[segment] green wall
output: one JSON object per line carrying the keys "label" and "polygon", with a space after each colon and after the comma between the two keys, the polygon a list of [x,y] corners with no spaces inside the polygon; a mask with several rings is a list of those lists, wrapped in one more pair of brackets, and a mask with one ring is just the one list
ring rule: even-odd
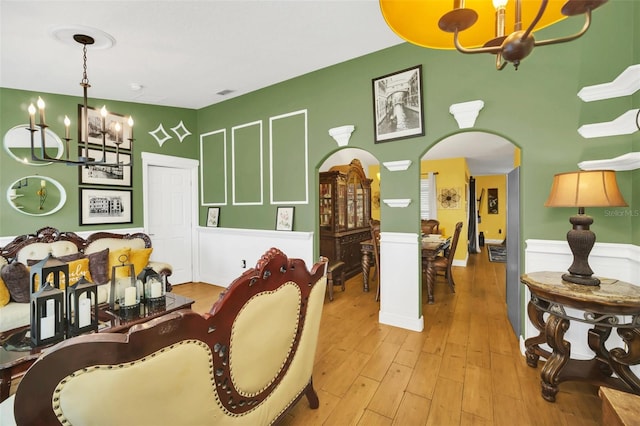
{"label": "green wall", "polygon": [[[140,151],[147,151],[193,158],[199,158],[199,134],[226,129],[229,150],[232,127],[262,120],[264,205],[231,206],[231,178],[229,174],[227,205],[221,206],[221,227],[274,229],[276,206],[269,204],[269,118],[306,109],[308,123],[309,203],[296,205],[294,231],[317,231],[317,171],[320,164],[339,148],[327,132],[330,128],[346,124],[356,125],[348,146],[368,150],[381,162],[409,159],[414,162],[407,171],[393,173],[381,168],[381,198],[419,198],[419,162],[424,153],[437,142],[460,130],[448,109],[451,104],[480,99],[485,103],[473,130],[491,132],[506,138],[522,149],[521,190],[521,216],[522,238],[564,239],[573,209],[543,207],[555,173],[574,170],[580,161],[615,157],[633,150],[640,151],[640,134],[591,139],[583,139],[576,130],[583,124],[608,121],[626,111],[640,106],[640,94],[585,104],[576,95],[582,87],[610,81],[629,65],[640,62],[639,40],[640,5],[632,1],[609,2],[595,12],[592,27],[584,37],[570,43],[536,48],[516,72],[511,66],[501,72],[495,71],[493,55],[463,55],[454,51],[431,50],[403,44],[333,66],[195,111],[138,104],[104,101],[111,111],[133,115],[136,120],[136,149],[134,175],[134,224],[117,227],[142,226]],[[425,136],[377,144],[373,143],[372,79],[422,63]],[[26,169],[2,152],[0,156],[0,191],[3,195],[12,181],[23,175],[41,173],[58,179],[69,191],[69,202],[59,213],[41,218],[27,218],[8,207],[5,197],[0,198],[1,219],[0,235],[17,235],[49,224],[66,230],[93,229],[78,226],[77,170],[60,165]],[[587,209],[595,220],[593,227],[600,242],[640,244],[640,228],[636,214],[640,211],[640,171],[618,173],[619,186],[631,207],[616,209],[621,215],[612,214],[604,209]],[[0,88],[0,133],[26,121],[26,106],[38,97],[35,93]],[[391,208],[382,203],[381,217],[383,230],[395,232],[418,232],[419,222],[418,202],[414,202],[407,208]],[[61,115],[75,111],[80,98],[47,94],[48,110],[59,112],[60,117],[48,116],[58,133],[62,132]],[[181,119],[192,134],[181,144],[175,137],[160,147],[148,133],[162,123],[169,132]],[[291,165],[291,170],[299,175],[301,149],[279,150],[277,174]],[[569,20],[536,34],[539,39],[566,34],[581,26],[581,22]],[[200,225],[205,223],[206,207],[200,207]],[[231,156],[228,152],[226,168],[231,171]],[[220,168],[220,158],[209,160]],[[254,180],[257,172],[252,169],[248,174]],[[211,184],[219,190],[219,181]]]}
{"label": "green wall", "polygon": [[[521,191],[522,203],[522,238],[563,239],[569,227],[568,217],[575,213],[572,209],[543,207],[555,173],[576,170],[579,161],[616,157],[638,147],[638,135],[583,139],[576,130],[583,124],[611,120],[631,108],[638,107],[637,96],[587,103],[581,101],[576,94],[582,87],[610,81],[629,65],[638,62],[636,44],[622,41],[634,40],[639,7],[632,2],[610,2],[595,13],[594,22],[586,35],[572,43],[539,47],[523,63],[518,71],[510,67],[501,72],[495,71],[493,55],[463,55],[456,52],[431,50],[403,44],[299,77],[198,111],[198,122],[202,133],[259,120],[268,123],[268,117],[307,108],[309,119],[309,148],[311,189],[310,200],[317,197],[317,167],[338,147],[327,133],[328,129],[345,124],[356,125],[348,146],[368,150],[381,162],[408,159],[414,160],[412,166],[406,172],[390,172],[382,168],[382,198],[419,198],[419,159],[434,144],[459,130],[448,109],[451,104],[479,99],[485,103],[473,130],[482,130],[504,136],[522,149]],[[374,145],[371,79],[413,66],[423,64],[423,87],[426,132],[424,136]],[[618,173],[619,186],[631,207],[619,210],[620,216],[595,207],[587,212],[595,218],[594,230],[600,242],[640,243],[637,229],[632,233],[633,214],[640,206],[638,195],[638,171]],[[223,206],[223,226],[273,229],[274,206],[249,207]],[[413,202],[409,209],[382,207],[381,217],[384,231],[417,232],[419,224],[418,206]],[[317,230],[316,203],[296,207],[296,230]],[[581,26],[582,22],[564,22],[539,34],[540,38],[566,34]]]}
{"label": "green wall", "polygon": [[[198,131],[195,110],[173,108],[95,99],[90,99],[90,106],[100,108],[105,104],[110,112],[134,116],[134,167],[132,173],[133,203],[133,224],[79,226],[79,211],[78,168],[59,164],[54,164],[43,166],[28,166],[14,160],[1,148],[0,153],[0,236],[10,236],[30,233],[44,226],[52,226],[64,231],[77,231],[139,227],[143,225],[141,151],[193,158],[198,158]],[[51,129],[59,135],[64,135],[63,115],[68,115],[73,122],[71,136],[76,139],[78,105],[82,103],[82,97],[75,97],[0,88],[0,133],[3,137],[9,129],[17,125],[28,124],[27,107],[40,96],[46,101],[46,120]],[[50,177],[60,182],[67,192],[67,201],[62,209],[51,215],[34,217],[21,214],[8,205],[6,191],[16,179],[27,175],[38,175]],[[148,133],[154,131],[160,124],[172,138],[161,145]],[[181,142],[171,129],[181,122],[192,133]],[[122,187],[90,186],[97,189],[127,189]],[[75,139],[70,146],[75,147],[77,142]]]}

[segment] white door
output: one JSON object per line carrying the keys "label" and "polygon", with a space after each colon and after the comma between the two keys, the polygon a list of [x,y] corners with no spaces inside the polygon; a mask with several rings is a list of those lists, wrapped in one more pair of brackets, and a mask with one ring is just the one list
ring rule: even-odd
{"label": "white door", "polygon": [[197,184],[193,179],[193,172],[186,168],[173,167],[164,165],[150,164],[146,167],[145,203],[146,229],[152,240],[153,245],[152,260],[160,262],[164,261],[172,265],[173,272],[169,280],[173,285],[192,281],[192,244],[193,240],[192,231],[194,226],[192,208],[195,202],[193,195],[193,186]]}

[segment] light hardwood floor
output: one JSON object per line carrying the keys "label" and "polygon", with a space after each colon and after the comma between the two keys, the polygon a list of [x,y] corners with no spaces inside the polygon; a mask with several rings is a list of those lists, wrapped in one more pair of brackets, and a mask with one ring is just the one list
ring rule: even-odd
{"label": "light hardwood floor", "polygon": [[[540,395],[540,366],[536,369],[528,367],[506,316],[504,264],[489,262],[484,246],[482,253],[471,256],[467,268],[453,267],[457,293],[451,294],[443,278],[439,276],[435,289],[436,304],[426,305],[426,289],[423,293],[424,332],[418,333],[377,323],[379,304],[374,299],[377,282],[371,281],[372,292],[362,292],[362,276],[358,275],[347,281],[344,293],[336,286],[333,302],[325,301],[313,377],[321,408],[311,411],[304,397],[284,420],[284,425],[444,425],[601,425],[601,403],[594,385],[566,382],[561,384],[556,403],[545,402]],[[221,291],[220,287],[198,283],[174,286],[174,292],[197,299],[193,310],[206,313]]]}

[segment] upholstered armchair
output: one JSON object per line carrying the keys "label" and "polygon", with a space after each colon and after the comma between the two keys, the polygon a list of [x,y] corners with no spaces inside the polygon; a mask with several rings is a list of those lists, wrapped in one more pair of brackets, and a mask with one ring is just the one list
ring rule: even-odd
{"label": "upholstered armchair", "polygon": [[[290,259],[278,249],[271,249],[250,269],[232,283],[207,314],[201,315],[189,310],[182,310],[133,327],[126,334],[110,333],[89,334],[66,340],[53,347],[37,360],[24,377],[15,394],[0,405],[0,414],[7,417],[13,407],[17,424],[130,425],[201,425],[210,424],[267,425],[276,422],[304,395],[313,409],[320,405],[311,378],[326,286],[326,261],[315,264],[309,272],[301,259]],[[10,424],[11,419],[1,417],[2,425]]]}

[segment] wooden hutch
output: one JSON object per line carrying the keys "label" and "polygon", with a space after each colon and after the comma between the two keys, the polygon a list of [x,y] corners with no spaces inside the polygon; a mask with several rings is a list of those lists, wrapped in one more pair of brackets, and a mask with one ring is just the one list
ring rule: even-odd
{"label": "wooden hutch", "polygon": [[320,233],[320,255],[328,257],[330,262],[342,260],[345,264],[345,277],[349,278],[362,271],[360,242],[371,238],[369,224],[371,217],[371,179],[367,179],[359,159],[353,159],[349,165],[334,166],[328,171],[319,173],[320,188],[319,193]]}

